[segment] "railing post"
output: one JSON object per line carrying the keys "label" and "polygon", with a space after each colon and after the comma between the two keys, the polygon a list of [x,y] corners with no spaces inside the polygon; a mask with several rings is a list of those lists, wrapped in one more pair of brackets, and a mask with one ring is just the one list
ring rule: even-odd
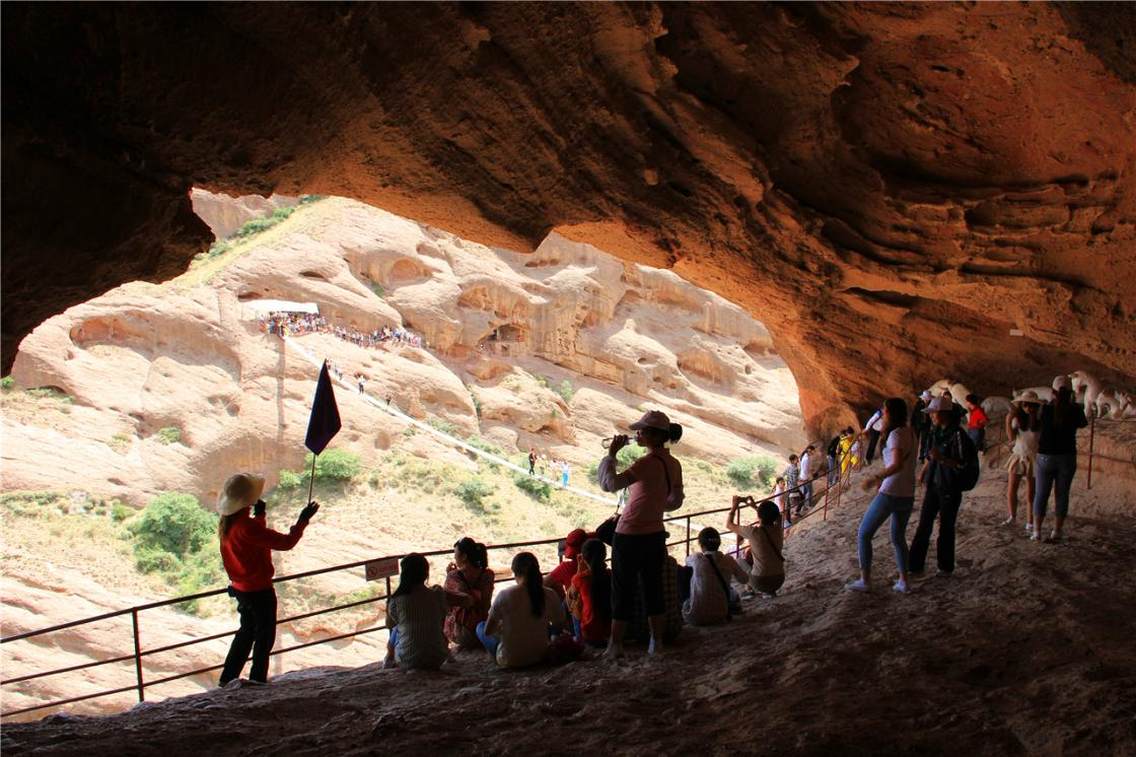
{"label": "railing post", "polygon": [[385,579],[386,593],[388,599],[391,594],[391,580],[389,575]]}
{"label": "railing post", "polygon": [[1094,453],[1095,431],[1095,422],[1096,414],[1094,409],[1090,413],[1090,430],[1088,471],[1087,476],[1087,490],[1091,490],[1092,484],[1093,463]]}
{"label": "railing post", "polygon": [[822,520],[827,521],[827,516],[829,501],[830,492],[832,487],[830,486],[826,486],[822,516]]}
{"label": "railing post", "polygon": [[690,556],[691,525],[691,517],[688,515],[685,520],[686,520],[686,529],[685,552],[686,557]]}
{"label": "railing post", "polygon": [[145,700],[144,690],[144,684],[141,654],[138,614],[137,608],[132,608],[131,612],[133,632],[134,654],[134,658],[136,671],[137,691],[139,703]]}

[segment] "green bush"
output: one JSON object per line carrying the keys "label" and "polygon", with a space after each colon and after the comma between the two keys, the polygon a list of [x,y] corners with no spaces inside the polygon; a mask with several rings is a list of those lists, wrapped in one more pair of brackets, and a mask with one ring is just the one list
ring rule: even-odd
{"label": "green bush", "polygon": [[[315,467],[315,477],[317,482],[341,482],[350,481],[360,474],[362,467],[359,455],[346,450],[334,449],[328,449],[316,458]],[[304,481],[311,471],[313,455],[308,453],[305,463]]]}
{"label": "green bush", "polygon": [[27,390],[27,394],[36,398],[53,399],[69,404],[73,403],[73,398],[57,387],[52,387],[38,387]]}
{"label": "green bush", "polygon": [[3,377],[0,381],[0,389],[6,392],[11,390],[15,388],[15,382],[14,378],[10,375]]}
{"label": "green bush", "polygon": [[136,568],[141,572],[147,574],[156,572],[167,573],[176,571],[180,564],[178,559],[174,554],[158,548],[151,547],[135,548],[135,560]]}
{"label": "green bush", "polygon": [[380,283],[372,281],[370,284],[370,287],[374,294],[380,298],[384,298],[386,293],[384,287]]}
{"label": "green bush", "polygon": [[493,493],[496,487],[475,476],[467,479],[454,488],[454,492],[463,503],[471,509],[481,512],[485,512],[484,498]]}
{"label": "green bush", "polygon": [[293,207],[282,207],[274,210],[270,217],[271,218],[280,221],[287,219],[294,212],[295,208]]}
{"label": "green bush", "polygon": [[563,398],[565,402],[570,404],[574,394],[574,389],[569,379],[565,378],[560,384],[557,390],[558,394]]}
{"label": "green bush", "polygon": [[283,469],[279,471],[277,489],[288,491],[296,489],[300,487],[303,481],[303,476],[291,470]]}
{"label": "green bush", "polygon": [[529,496],[537,501],[546,502],[550,500],[552,491],[551,486],[547,483],[533,477],[523,474],[516,473],[511,477],[517,488],[524,492]]}
{"label": "green bush", "polygon": [[738,486],[745,487],[765,487],[770,484],[777,466],[776,462],[773,458],[766,456],[755,456],[751,457],[740,458],[730,462],[726,470],[727,477]]}
{"label": "green bush", "polygon": [[114,522],[119,523],[124,521],[134,515],[134,510],[131,508],[116,500],[110,503],[110,517]]}
{"label": "green bush", "polygon": [[544,388],[549,388],[550,384],[550,380],[548,376],[541,375],[534,376],[536,383],[540,386]]}
{"label": "green bush", "polygon": [[204,257],[211,259],[218,257],[229,251],[231,248],[231,242],[220,240],[213,243]]}
{"label": "green bush", "polygon": [[[476,435],[472,435],[466,439],[466,443],[473,447],[488,453],[501,457],[505,456],[504,450]],[[494,470],[500,467],[497,463],[486,460],[487,465]]]}
{"label": "green bush", "polygon": [[157,431],[156,436],[161,443],[167,445],[181,442],[182,436],[181,429],[175,426],[170,426],[161,428]]}
{"label": "green bush", "polygon": [[316,202],[321,200],[325,198],[325,196],[316,194],[311,194],[307,195],[301,195],[299,199],[299,204],[304,205]]}
{"label": "green bush", "polygon": [[640,458],[645,454],[645,449],[633,443],[632,443],[619,450],[616,456],[620,471],[624,470]]}
{"label": "green bush", "polygon": [[427,424],[440,432],[451,436],[455,436],[458,430],[452,423],[438,418],[431,418],[427,420]]}
{"label": "green bush", "polygon": [[205,510],[193,495],[176,492],[163,492],[154,498],[138,519],[131,524],[130,531],[135,537],[135,556],[152,549],[164,551],[179,557],[197,551],[210,540],[217,527],[217,516]]}

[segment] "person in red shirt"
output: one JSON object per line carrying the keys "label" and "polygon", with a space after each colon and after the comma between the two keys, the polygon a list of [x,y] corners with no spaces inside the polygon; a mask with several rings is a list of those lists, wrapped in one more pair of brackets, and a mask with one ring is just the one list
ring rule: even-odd
{"label": "person in red shirt", "polygon": [[219,683],[222,687],[238,678],[252,650],[253,659],[248,681],[266,684],[269,656],[275,640],[277,599],[273,584],[274,569],[271,557],[271,550],[290,550],[298,543],[311,518],[319,509],[318,502],[310,502],[302,509],[296,522],[286,535],[270,529],[266,526],[265,503],[260,499],[265,483],[264,478],[250,473],[237,473],[227,480],[218,504],[220,548],[223,563],[230,580],[229,594],[237,600],[240,625],[225,660]]}
{"label": "person in red shirt", "polygon": [[974,394],[968,394],[965,399],[968,411],[967,430],[968,435],[974,443],[979,453],[984,453],[985,431],[988,422],[988,417],[981,406],[981,398]]}
{"label": "person in red shirt", "polygon": [[579,562],[579,572],[572,578],[568,594],[568,604],[578,625],[576,636],[577,640],[593,646],[607,646],[611,630],[611,576],[606,565],[606,545],[601,541],[595,538],[586,540],[581,550],[582,558]]}
{"label": "person in red shirt", "polygon": [[562,600],[566,597],[567,589],[578,570],[579,560],[582,546],[590,536],[584,529],[575,529],[568,534],[565,540],[564,559],[544,578],[544,585],[555,590]]}

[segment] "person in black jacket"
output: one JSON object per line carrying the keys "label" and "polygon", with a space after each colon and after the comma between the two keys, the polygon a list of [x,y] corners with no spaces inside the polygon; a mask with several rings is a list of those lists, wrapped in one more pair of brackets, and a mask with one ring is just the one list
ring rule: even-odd
{"label": "person in black jacket", "polygon": [[1050,490],[1054,489],[1056,517],[1053,532],[1047,541],[1053,542],[1061,539],[1064,522],[1068,512],[1069,496],[1077,465],[1076,438],[1077,430],[1088,425],[1083,408],[1073,400],[1072,388],[1063,385],[1057,392],[1054,403],[1043,407],[1039,420],[1040,434],[1035,469],[1035,495],[1033,503],[1035,526],[1031,539],[1041,540],[1042,524],[1047,513]]}
{"label": "person in black jacket", "polygon": [[955,472],[965,464],[964,431],[959,425],[952,401],[944,396],[932,400],[925,411],[930,414],[934,424],[928,433],[926,460],[919,476],[919,482],[926,485],[919,521],[911,543],[909,557],[909,573],[916,575],[923,573],[931,535],[937,517],[939,521],[939,531],[936,546],[938,567],[941,575],[951,575],[955,567],[955,528],[963,493]]}

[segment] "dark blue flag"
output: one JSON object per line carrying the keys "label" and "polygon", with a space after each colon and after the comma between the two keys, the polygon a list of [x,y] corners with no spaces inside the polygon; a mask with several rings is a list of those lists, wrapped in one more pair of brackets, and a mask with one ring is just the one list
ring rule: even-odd
{"label": "dark blue flag", "polygon": [[315,394],[305,442],[306,447],[315,455],[320,454],[341,428],[341,421],[327,364],[325,360],[320,373]]}

